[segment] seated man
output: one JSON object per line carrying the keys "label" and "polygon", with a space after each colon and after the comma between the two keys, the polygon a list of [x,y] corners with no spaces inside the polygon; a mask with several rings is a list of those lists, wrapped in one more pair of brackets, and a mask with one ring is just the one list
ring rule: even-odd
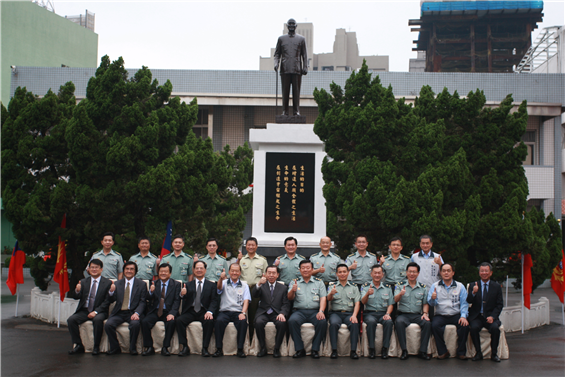
{"label": "seated man", "polygon": [[190,355],[190,349],[187,344],[186,329],[189,324],[195,321],[201,321],[203,329],[202,356],[206,357],[210,356],[208,349],[214,327],[214,316],[218,309],[218,297],[215,283],[205,278],[207,264],[201,260],[194,262],[193,269],[194,279],[182,288],[181,292],[182,308],[183,306],[182,314],[176,318],[176,326],[179,342],[183,348],[179,353],[180,357]]}
{"label": "seated man", "polygon": [[491,361],[500,362],[500,359],[497,354],[500,335],[500,323],[499,316],[503,308],[503,300],[501,286],[497,283],[490,280],[492,273],[492,265],[484,261],[479,267],[479,273],[481,280],[469,285],[469,292],[467,296],[467,302],[472,305],[469,311],[470,334],[477,353],[472,360],[475,361],[482,360],[483,356],[480,343],[480,332],[483,327],[487,329],[491,335]]}
{"label": "seated man", "polygon": [[257,355],[258,358],[267,355],[265,336],[265,327],[268,322],[274,322],[276,330],[275,346],[273,352],[273,357],[277,358],[281,357],[280,351],[280,347],[284,339],[287,327],[287,317],[289,316],[290,306],[288,299],[286,286],[283,282],[277,283],[279,272],[278,266],[268,266],[265,274],[253,289],[253,297],[258,298],[259,303],[255,318],[255,327],[256,335],[260,345],[260,351]]}
{"label": "seated man", "polygon": [[171,356],[168,349],[175,330],[175,318],[178,314],[178,310],[180,305],[180,298],[181,284],[171,278],[172,266],[166,262],[159,265],[158,273],[159,277],[158,283],[152,282],[149,292],[149,309],[147,315],[141,322],[142,331],[145,350],[141,356],[146,356],[155,354],[151,330],[158,321],[163,321],[165,326],[165,336],[161,353],[162,356]]}
{"label": "seated man", "polygon": [[135,277],[138,272],[138,268],[136,263],[130,260],[124,264],[123,272],[124,278],[117,281],[114,286],[110,290],[108,298],[109,303],[116,302],[111,314],[105,325],[105,329],[110,343],[110,349],[106,355],[120,354],[121,350],[117,337],[116,330],[118,326],[125,322],[129,323],[130,343],[130,355],[137,355],[137,350],[136,346],[140,328],[140,321],[144,313],[146,304],[147,288],[146,283],[142,280]]}
{"label": "seated man", "polygon": [[239,264],[235,263],[230,265],[229,269],[230,279],[226,279],[226,275],[225,270],[223,270],[217,283],[217,291],[220,296],[220,310],[215,325],[216,351],[212,356],[217,357],[223,356],[223,339],[226,327],[232,321],[238,332],[237,347],[238,347],[237,356],[244,359],[246,356],[243,349],[248,328],[247,317],[247,313],[249,302],[251,298],[249,288],[246,282],[239,280],[241,272]]}
{"label": "seated man", "polygon": [[428,304],[435,307],[435,314],[432,320],[432,333],[436,343],[438,355],[438,359],[446,359],[450,357],[445,344],[444,337],[445,326],[448,324],[456,325],[458,339],[457,358],[461,360],[466,360],[466,343],[469,333],[469,324],[467,320],[468,313],[467,292],[463,284],[453,280],[454,272],[453,266],[449,263],[445,263],[440,268],[440,274],[442,279],[431,286],[428,295]]}
{"label": "seated man", "polygon": [[416,323],[421,327],[420,350],[418,357],[425,360],[430,360],[430,356],[427,353],[428,344],[431,333],[431,323],[428,316],[429,308],[427,301],[428,290],[424,284],[416,282],[421,268],[416,262],[409,262],[406,268],[406,275],[407,279],[396,284],[394,300],[399,306],[395,327],[399,344],[402,351],[400,359],[405,361],[408,357],[408,353],[406,343],[406,328],[412,323]]}
{"label": "seated man", "polygon": [[360,294],[359,290],[355,284],[348,282],[349,269],[346,264],[339,264],[336,269],[338,283],[329,283],[327,300],[332,303],[329,319],[330,325],[329,331],[330,333],[330,340],[332,348],[331,358],[335,360],[338,356],[337,343],[338,332],[342,322],[346,324],[350,333],[351,350],[350,355],[350,359],[358,359],[357,348],[360,330],[357,318],[360,306]]}
{"label": "seated man", "polygon": [[294,302],[294,311],[291,315],[289,321],[289,330],[295,345],[296,352],[292,358],[300,358],[306,356],[306,352],[304,346],[301,336],[301,325],[305,323],[312,323],[315,328],[315,334],[312,345],[312,350],[311,354],[312,358],[318,359],[321,342],[326,333],[327,323],[324,313],[326,305],[326,289],[321,279],[312,277],[313,265],[311,261],[307,260],[302,260],[299,265],[299,270],[302,277],[291,281],[288,293],[288,299]]}
{"label": "seated man", "polygon": [[80,334],[79,325],[89,320],[93,321],[94,344],[92,355],[98,355],[100,352],[99,348],[104,328],[104,321],[107,317],[108,313],[109,303],[106,299],[112,284],[111,280],[101,276],[103,269],[103,262],[99,259],[92,259],[89,263],[88,269],[90,276],[79,281],[74,291],[69,296],[79,299],[79,303],[74,314],[67,319],[68,328],[75,347],[68,353],[71,355],[86,352],[81,339]]}
{"label": "seated man", "polygon": [[381,353],[381,359],[388,359],[388,350],[390,346],[390,340],[393,329],[393,324],[391,316],[393,309],[394,300],[391,288],[383,283],[384,271],[381,265],[376,265],[371,268],[371,273],[372,282],[363,285],[361,291],[361,303],[365,305],[364,316],[364,320],[367,325],[367,334],[369,345],[369,358],[374,359],[376,355],[375,346],[375,340],[377,324],[381,323],[383,327],[383,345]]}

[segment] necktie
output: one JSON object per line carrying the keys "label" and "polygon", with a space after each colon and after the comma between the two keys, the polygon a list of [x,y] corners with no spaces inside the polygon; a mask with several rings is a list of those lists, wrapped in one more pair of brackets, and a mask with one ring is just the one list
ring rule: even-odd
{"label": "necktie", "polygon": [[483,307],[486,301],[486,297],[488,292],[487,291],[487,284],[485,283],[483,283],[482,304],[481,307],[481,313],[483,313]]}
{"label": "necktie", "polygon": [[88,300],[88,311],[91,312],[94,310],[94,304],[96,292],[96,287],[97,281],[95,280],[93,280]]}
{"label": "necktie", "polygon": [[194,311],[198,313],[201,309],[201,281],[198,281],[198,285],[197,289],[196,294],[194,305]]}
{"label": "necktie", "polygon": [[158,311],[158,315],[160,318],[163,314],[164,305],[165,301],[165,296],[166,292],[165,289],[166,285],[162,283],[162,288],[160,300]]}
{"label": "necktie", "polygon": [[125,290],[124,297],[122,305],[121,310],[127,310],[129,309],[129,305],[130,289],[129,282],[127,282],[126,288]]}
{"label": "necktie", "polygon": [[[271,283],[270,285],[270,289],[271,301],[272,304],[272,302],[274,287]],[[272,307],[271,309],[270,307],[267,312],[267,314],[271,314],[273,311]]]}

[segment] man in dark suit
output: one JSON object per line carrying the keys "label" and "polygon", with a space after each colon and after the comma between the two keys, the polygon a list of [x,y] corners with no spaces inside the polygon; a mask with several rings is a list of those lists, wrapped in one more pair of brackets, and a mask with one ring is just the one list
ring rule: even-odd
{"label": "man in dark suit", "polygon": [[153,345],[153,340],[151,334],[151,330],[158,321],[163,321],[165,326],[165,336],[161,353],[162,356],[171,356],[168,349],[175,330],[175,318],[178,314],[180,303],[180,298],[181,284],[170,278],[172,271],[172,266],[167,263],[161,263],[158,270],[159,278],[158,283],[152,282],[148,295],[149,299],[149,309],[146,317],[142,319],[141,325],[145,350],[141,356],[146,356],[156,354]]}
{"label": "man in dark suit", "polygon": [[469,311],[470,334],[477,353],[475,355],[472,360],[477,361],[483,359],[480,343],[480,332],[483,327],[487,329],[491,335],[491,361],[500,362],[500,359],[497,353],[500,335],[500,323],[499,316],[503,308],[503,301],[502,290],[499,284],[490,280],[492,273],[492,265],[484,261],[479,267],[480,280],[469,285],[469,292],[467,298],[467,302],[472,305]]}
{"label": "man in dark suit", "polygon": [[89,320],[93,321],[94,344],[92,355],[97,355],[100,353],[99,349],[104,327],[104,321],[107,317],[109,304],[106,299],[112,284],[111,280],[101,276],[103,268],[103,262],[98,259],[92,259],[89,263],[89,269],[90,277],[80,280],[74,291],[69,295],[73,298],[77,298],[80,300],[75,313],[67,319],[67,324],[75,347],[68,353],[72,355],[86,352],[80,337],[79,325]]}
{"label": "man in dark suit", "polygon": [[287,294],[288,289],[286,285],[281,282],[276,283],[279,276],[279,270],[277,266],[269,266],[260,281],[253,288],[253,297],[261,299],[255,316],[255,327],[256,335],[260,345],[260,351],[257,355],[258,358],[267,355],[265,339],[265,327],[268,322],[274,322],[276,330],[275,346],[273,352],[273,357],[278,358],[281,356],[280,351],[280,347],[284,338],[287,328],[287,317],[289,316],[290,304]]}
{"label": "man in dark suit", "polygon": [[176,326],[179,342],[183,347],[179,354],[181,357],[190,355],[190,349],[187,343],[186,333],[186,329],[189,324],[195,321],[201,321],[203,329],[202,356],[209,357],[208,348],[214,328],[214,317],[218,309],[218,299],[217,288],[215,283],[205,278],[207,266],[205,262],[199,260],[194,262],[193,269],[194,279],[182,288],[181,293],[181,298],[183,305],[182,314],[176,320]]}
{"label": "man in dark suit", "polygon": [[146,283],[142,280],[134,277],[138,271],[137,263],[129,261],[124,264],[123,271],[124,278],[118,281],[114,284],[115,290],[111,288],[107,299],[110,304],[114,302],[116,303],[105,326],[105,330],[109,339],[110,349],[106,355],[120,354],[121,350],[117,337],[116,328],[124,322],[129,322],[130,342],[130,355],[137,355],[136,345],[141,325],[140,321],[144,313],[146,304],[147,288]]}

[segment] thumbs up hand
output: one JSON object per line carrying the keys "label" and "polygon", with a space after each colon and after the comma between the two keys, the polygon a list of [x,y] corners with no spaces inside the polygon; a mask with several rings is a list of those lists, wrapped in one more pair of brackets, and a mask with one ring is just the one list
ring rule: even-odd
{"label": "thumbs up hand", "polygon": [[434,301],[435,300],[437,299],[437,288],[438,287],[434,288],[434,291],[431,297]]}
{"label": "thumbs up hand", "polygon": [[240,250],[239,249],[238,254],[237,260],[240,261],[243,257],[242,251]]}
{"label": "thumbs up hand", "polygon": [[181,290],[181,297],[185,296],[187,292],[186,286],[186,282],[185,284],[184,282],[183,287]]}
{"label": "thumbs up hand", "polygon": [[112,280],[112,282],[109,292],[113,292],[112,293],[115,291],[116,287],[115,288],[115,284]]}
{"label": "thumbs up hand", "polygon": [[194,253],[193,260],[195,262],[197,262],[199,259],[198,254],[196,253]]}
{"label": "thumbs up hand", "polygon": [[297,281],[297,279],[294,280],[294,286],[293,284],[292,291],[295,292],[296,292],[298,288]]}
{"label": "thumbs up hand", "polygon": [[475,286],[473,287],[472,294],[475,295],[478,291],[478,284],[479,283],[475,282]]}
{"label": "thumbs up hand", "polygon": [[226,275],[225,269],[223,269],[221,274],[220,277],[221,280],[225,280],[227,278]]}
{"label": "thumbs up hand", "polygon": [[386,257],[382,256],[380,258],[380,263],[381,265],[385,263],[385,258]]}
{"label": "thumbs up hand", "polygon": [[332,285],[332,290],[330,292],[331,295],[335,295],[337,292],[336,285]]}
{"label": "thumbs up hand", "polygon": [[153,280],[152,283],[150,287],[150,291],[152,294],[155,290],[155,283]]}
{"label": "thumbs up hand", "polygon": [[77,293],[79,293],[81,290],[81,282],[80,280],[76,286],[75,291]]}
{"label": "thumbs up hand", "polygon": [[266,283],[267,279],[264,273],[263,272],[262,277],[260,280],[259,284],[262,285]]}
{"label": "thumbs up hand", "polygon": [[280,258],[277,258],[274,263],[275,266],[278,266],[280,263]]}
{"label": "thumbs up hand", "polygon": [[325,273],[325,269],[324,264],[320,267],[319,272],[321,273]]}
{"label": "thumbs up hand", "polygon": [[353,270],[357,269],[357,261],[355,260],[350,267],[351,270]]}
{"label": "thumbs up hand", "polygon": [[398,293],[402,296],[404,296],[406,292],[406,286],[403,286],[402,290]]}
{"label": "thumbs up hand", "polygon": [[436,256],[434,259],[434,261],[436,264],[441,266],[442,262],[441,263],[441,258],[440,256]]}

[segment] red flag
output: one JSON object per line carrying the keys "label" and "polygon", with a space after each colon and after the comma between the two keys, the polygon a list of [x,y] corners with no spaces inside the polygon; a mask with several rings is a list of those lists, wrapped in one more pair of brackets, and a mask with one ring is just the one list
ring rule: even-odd
{"label": "red flag", "polygon": [[[57,260],[54,273],[53,281],[59,284],[60,296],[60,300],[64,301],[65,294],[69,291],[69,282],[67,266],[65,242],[59,237],[58,249]],[[66,215],[65,213],[61,224],[61,228],[66,228]]]}
{"label": "red flag", "polygon": [[524,304],[526,308],[530,309],[530,296],[532,292],[532,288],[533,284],[532,280],[531,269],[533,265],[532,259],[530,254],[524,254],[524,275],[522,285],[523,285],[522,289],[524,297]]}
{"label": "red flag", "polygon": [[164,239],[162,248],[160,256],[160,260],[161,259],[172,251],[172,221],[169,221],[167,225],[167,229],[165,238]]}
{"label": "red flag", "polygon": [[17,290],[17,284],[24,284],[23,273],[23,266],[26,261],[26,256],[24,252],[20,249],[18,245],[18,240],[16,242],[10,261],[8,276],[6,283],[10,290],[12,295],[16,294]]}
{"label": "red flag", "polygon": [[562,249],[563,258],[559,263],[554,269],[551,279],[551,285],[553,289],[558,296],[562,304],[564,303],[565,284],[564,279],[565,254]]}

